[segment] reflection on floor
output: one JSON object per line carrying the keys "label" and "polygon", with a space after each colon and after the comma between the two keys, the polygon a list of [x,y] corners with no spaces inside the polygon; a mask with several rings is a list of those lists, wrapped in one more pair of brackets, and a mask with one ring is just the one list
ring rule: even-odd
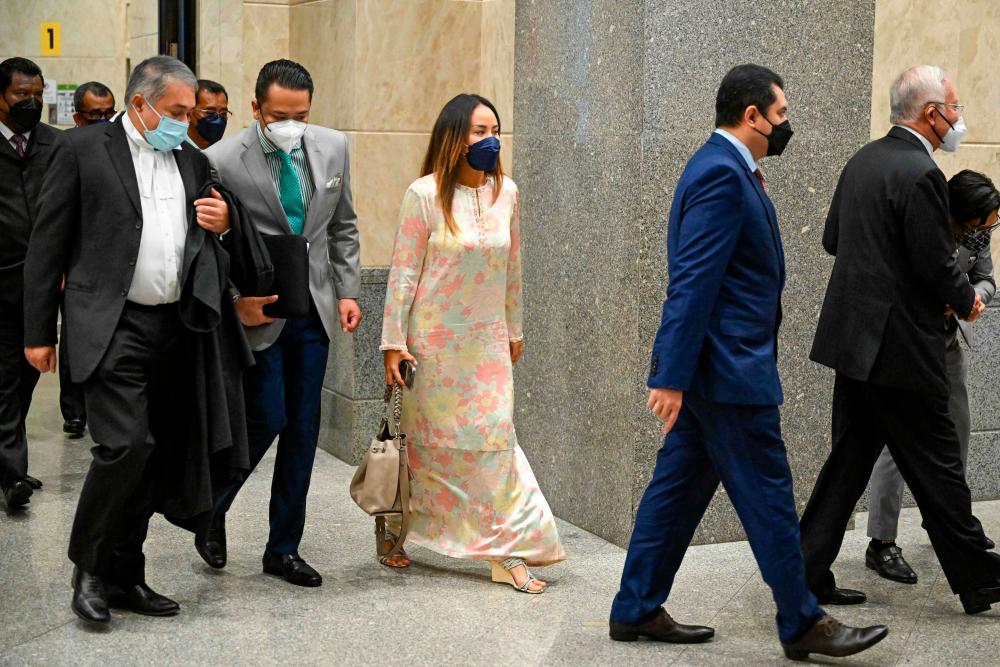
{"label": "reflection on floor", "polygon": [[[352,468],[321,452],[317,457],[302,555],[325,576],[322,588],[301,590],[261,573],[260,558],[267,529],[267,503],[272,457],[267,457],[234,506],[228,524],[229,564],[224,571],[211,571],[196,555],[188,535],[155,517],[146,549],[150,586],[182,603],[181,615],[162,620],[115,611],[109,631],[92,632],[76,620],[69,607],[71,566],[65,554],[75,503],[89,460],[90,441],[63,439],[54,375],[41,381],[30,421],[31,472],[46,483],[22,515],[0,514],[0,665],[167,664],[479,665],[768,665],[782,662],[773,626],[773,604],[745,542],[696,547],[689,550],[667,609],[681,621],[714,625],[718,636],[710,644],[686,647],[648,643],[618,644],[607,639],[607,614],[624,558],[623,550],[571,525],[559,523],[570,561],[536,572],[553,583],[546,595],[528,596],[489,582],[487,567],[477,563],[453,561],[421,549],[412,549],[415,566],[406,572],[388,570],[374,561],[371,521],[351,503],[347,490]],[[891,636],[851,664],[890,665],[996,664],[1000,659],[1000,607],[976,617],[966,617],[948,588],[914,510],[905,511],[900,542],[921,581],[911,587],[880,580],[862,564],[866,539],[860,530],[848,533],[837,572],[841,584],[867,591],[869,604],[832,611],[849,624],[888,623]],[[1000,538],[1000,501],[975,506],[989,534]]]}

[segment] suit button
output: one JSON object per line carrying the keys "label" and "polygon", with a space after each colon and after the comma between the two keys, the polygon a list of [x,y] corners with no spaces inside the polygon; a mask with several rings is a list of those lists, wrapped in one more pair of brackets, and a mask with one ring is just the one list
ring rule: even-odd
{"label": "suit button", "polygon": [[135,260],[130,260],[129,262],[129,266],[135,266]]}
{"label": "suit button", "polygon": [[128,292],[128,290],[127,289],[123,289],[121,293],[122,296],[127,296]]}
{"label": "suit button", "polygon": [[135,226],[136,230],[141,229],[141,223],[137,223]]}

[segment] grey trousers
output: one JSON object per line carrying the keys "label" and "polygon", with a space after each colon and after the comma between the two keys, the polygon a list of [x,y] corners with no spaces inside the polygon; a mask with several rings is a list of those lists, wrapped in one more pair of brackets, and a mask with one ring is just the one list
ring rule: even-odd
{"label": "grey trousers", "polygon": [[[869,501],[869,518],[867,531],[869,538],[887,541],[896,540],[904,487],[903,479],[888,449],[884,448],[873,469]],[[967,384],[967,360],[958,340],[960,334],[956,331],[946,347],[946,369],[951,389],[948,406],[948,412],[956,428],[963,465],[967,464],[971,429]],[[973,517],[974,521],[982,532],[981,524]]]}

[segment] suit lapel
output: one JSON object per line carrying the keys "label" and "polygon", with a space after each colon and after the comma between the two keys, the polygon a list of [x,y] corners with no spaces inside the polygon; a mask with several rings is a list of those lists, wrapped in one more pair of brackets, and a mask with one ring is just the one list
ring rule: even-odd
{"label": "suit lapel", "polygon": [[181,149],[172,151],[183,182],[186,196],[186,205],[190,206],[199,194],[197,190],[198,186],[195,179],[194,168],[189,150],[193,150],[186,146]]}
{"label": "suit lapel", "polygon": [[325,194],[326,190],[327,175],[326,170],[327,158],[323,149],[315,139],[308,127],[303,140],[314,188],[313,194],[309,205],[303,230],[303,235],[308,237],[311,229],[323,215],[324,207],[317,205]]}
{"label": "suit lapel", "polygon": [[253,182],[271,214],[286,233],[291,233],[291,229],[288,223],[287,217],[281,204],[271,176],[270,170],[256,134],[256,125],[252,125],[247,129],[248,135],[244,143],[245,149],[242,155],[242,161],[248,172],[249,180]]}
{"label": "suit lapel", "polygon": [[114,167],[126,191],[136,213],[141,220],[142,212],[136,173],[130,149],[128,144],[129,140],[125,132],[123,122],[129,122],[126,114],[122,114],[117,121],[111,124],[106,131],[107,139],[105,146]]}

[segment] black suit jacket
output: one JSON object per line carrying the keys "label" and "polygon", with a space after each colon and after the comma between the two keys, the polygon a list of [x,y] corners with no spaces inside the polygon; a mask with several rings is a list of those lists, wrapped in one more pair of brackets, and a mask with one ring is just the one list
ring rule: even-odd
{"label": "black suit jacket", "polygon": [[954,257],[954,239],[949,227],[949,207],[947,181],[920,141],[905,129],[894,127],[886,137],[869,143],[851,158],[841,175],[826,222],[823,240],[826,251],[836,256],[811,353],[811,359],[856,380],[932,393],[949,392],[945,368],[945,334],[942,319],[947,304],[963,317],[970,313],[976,294]]}
{"label": "black suit jacket", "polygon": [[[25,263],[25,346],[55,345],[57,336],[56,325],[62,275],[66,274],[65,311],[70,338],[68,352],[73,382],[82,382],[90,376],[105,353],[121,315],[132,280],[139,248],[143,221],[137,179],[123,122],[129,122],[125,114],[109,125],[86,126],[64,134],[54,153],[52,163],[43,181],[38,212]],[[209,162],[200,151],[185,143],[181,151],[173,151],[185,188],[186,209],[190,210],[201,189],[209,182]]]}
{"label": "black suit jacket", "polygon": [[0,299],[19,300],[22,287],[22,270],[33,225],[42,181],[52,157],[56,144],[62,137],[62,132],[48,125],[39,123],[30,135],[24,160],[20,158],[9,142],[0,137]]}

